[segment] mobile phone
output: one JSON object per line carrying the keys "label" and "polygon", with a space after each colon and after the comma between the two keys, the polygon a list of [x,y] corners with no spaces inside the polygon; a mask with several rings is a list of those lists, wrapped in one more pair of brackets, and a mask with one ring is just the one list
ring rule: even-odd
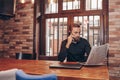
{"label": "mobile phone", "polygon": [[76,43],[76,41],[74,37],[72,37],[72,43]]}

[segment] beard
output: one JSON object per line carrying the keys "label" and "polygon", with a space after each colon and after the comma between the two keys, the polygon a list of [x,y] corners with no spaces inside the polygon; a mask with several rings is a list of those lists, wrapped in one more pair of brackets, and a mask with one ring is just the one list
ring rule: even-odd
{"label": "beard", "polygon": [[79,42],[80,41],[80,37],[75,37],[74,40],[74,42]]}

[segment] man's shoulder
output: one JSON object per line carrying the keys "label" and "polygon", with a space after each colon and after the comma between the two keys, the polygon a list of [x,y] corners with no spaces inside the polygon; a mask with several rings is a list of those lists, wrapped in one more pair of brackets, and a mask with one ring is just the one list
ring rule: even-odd
{"label": "man's shoulder", "polygon": [[80,40],[82,43],[89,44],[89,41],[86,39],[81,37]]}
{"label": "man's shoulder", "polygon": [[80,37],[80,40],[85,41],[86,41],[88,40],[82,37]]}

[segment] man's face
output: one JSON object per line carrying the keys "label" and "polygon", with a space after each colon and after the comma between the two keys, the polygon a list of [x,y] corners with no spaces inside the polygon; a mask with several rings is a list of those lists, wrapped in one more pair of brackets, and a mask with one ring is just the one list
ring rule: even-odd
{"label": "man's face", "polygon": [[79,41],[80,36],[80,32],[81,32],[80,28],[76,27],[73,27],[72,30],[71,34],[75,41]]}

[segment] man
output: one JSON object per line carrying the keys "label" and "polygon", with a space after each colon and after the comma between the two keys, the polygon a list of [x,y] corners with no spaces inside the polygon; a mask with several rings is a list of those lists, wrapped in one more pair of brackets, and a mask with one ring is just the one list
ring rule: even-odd
{"label": "man", "polygon": [[62,42],[60,51],[58,55],[58,59],[61,63],[62,62],[66,60],[69,62],[85,62],[86,61],[91,49],[89,42],[85,39],[80,37],[80,31],[81,33],[80,25],[76,24],[73,24],[71,32],[67,39],[63,41]]}

